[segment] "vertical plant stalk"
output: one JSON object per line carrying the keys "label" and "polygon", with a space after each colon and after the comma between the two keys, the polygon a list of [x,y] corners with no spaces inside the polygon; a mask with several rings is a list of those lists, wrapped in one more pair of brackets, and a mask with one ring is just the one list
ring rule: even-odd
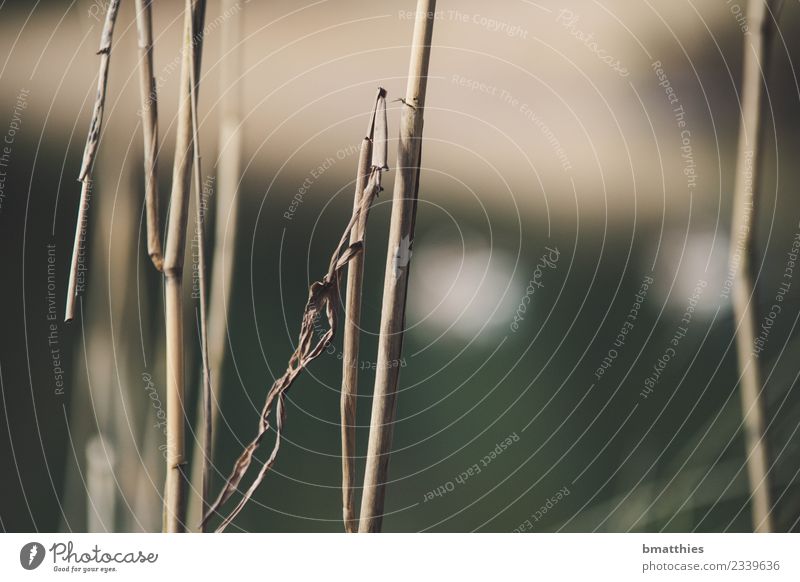
{"label": "vertical plant stalk", "polygon": [[159,272],[163,270],[163,255],[160,226],[159,195],[157,175],[158,129],[157,100],[157,91],[153,71],[153,41],[151,8],[152,0],[135,0],[139,55],[140,93],[144,148],[144,178],[148,253],[155,267]]}
{"label": "vertical plant stalk", "polygon": [[[211,448],[213,440],[211,417],[211,408],[212,388],[208,354],[207,311],[205,220],[206,213],[203,195],[201,173],[201,159],[199,145],[199,126],[197,106],[197,94],[198,84],[196,75],[199,70],[197,63],[197,52],[193,51],[193,65],[190,69],[192,132],[193,155],[194,159],[193,169],[194,187],[196,194],[196,219],[198,258],[199,307],[196,315],[199,322],[202,375],[202,399],[204,412],[203,419],[203,449],[201,491],[202,515],[209,509],[210,479],[212,463]],[[191,36],[195,37],[194,29]]]}
{"label": "vertical plant stalk", "polygon": [[[221,35],[223,55],[226,59],[225,65],[220,69],[220,88],[223,95],[220,102],[219,159],[216,201],[215,245],[212,268],[213,273],[210,298],[209,329],[210,333],[209,356],[212,374],[217,379],[221,378],[221,371],[228,341],[227,322],[231,291],[235,243],[238,221],[238,210],[236,199],[240,177],[242,138],[241,124],[242,120],[241,103],[242,99],[241,62],[239,44],[241,40],[241,11],[236,9],[240,0],[223,0],[220,10],[222,14],[229,14],[222,27]],[[212,426],[216,427],[218,407],[213,407]],[[231,233],[230,244],[226,240],[226,233]]]}
{"label": "vertical plant stalk", "polygon": [[748,7],[748,23],[753,35],[744,35],[744,48],[741,111],[742,116],[739,135],[737,166],[734,191],[730,263],[735,270],[732,298],[733,313],[736,324],[736,340],[747,467],[751,497],[752,515],[754,531],[769,532],[773,530],[769,468],[769,454],[766,433],[766,405],[763,398],[759,360],[753,353],[754,341],[757,335],[756,244],[755,235],[759,206],[759,194],[758,187],[761,162],[762,118],[763,101],[766,91],[766,73],[769,61],[769,48],[774,25],[772,11],[778,3],[774,0],[750,0]]}
{"label": "vertical plant stalk", "polygon": [[101,40],[98,52],[100,59],[97,90],[92,117],[83,156],[81,169],[78,179],[82,184],[73,250],[71,262],[65,311],[65,321],[69,323],[74,317],[75,305],[78,294],[78,286],[77,277],[80,267],[83,244],[82,240],[88,227],[88,214],[89,198],[92,186],[92,179],[91,174],[99,143],[102,126],[114,28],[119,8],[120,0],[112,0],[108,6],[101,36]]}
{"label": "vertical plant stalk", "polygon": [[359,532],[377,532],[381,530],[387,477],[396,408],[396,399],[400,365],[394,365],[401,360],[408,279],[416,213],[424,110],[436,0],[418,0],[417,5],[406,96],[403,103],[397,162],[397,170],[394,188],[383,296],[377,366],[359,528]]}
{"label": "vertical plant stalk", "polygon": [[195,30],[202,31],[205,9],[205,0],[186,0],[183,46],[183,54],[172,188],[166,251],[164,264],[167,350],[167,472],[165,492],[164,528],[166,532],[185,532],[187,480],[185,470],[185,434],[183,324],[183,272],[189,209],[190,186],[193,152],[193,126],[192,105],[194,90],[191,79],[198,77],[202,47],[202,33],[194,34]]}
{"label": "vertical plant stalk", "polygon": [[[222,369],[228,343],[228,318],[238,218],[238,211],[236,199],[240,177],[241,143],[241,65],[239,45],[241,41],[241,13],[240,0],[222,0],[218,12],[226,17],[221,26],[221,57],[223,64],[220,68],[220,101],[219,154],[215,198],[215,233],[207,314],[209,375],[212,379],[209,402],[202,402],[198,410],[198,424],[210,418],[210,425],[205,425],[207,443],[196,447],[193,459],[205,458],[209,464],[213,462],[213,437],[216,433],[222,387]],[[194,463],[191,482],[204,482],[206,502],[189,507],[189,519],[192,524],[199,522],[208,510],[207,504],[210,482],[210,468],[204,463]],[[203,509],[196,513],[196,508]]]}
{"label": "vertical plant stalk", "polygon": [[[339,282],[343,269],[362,251],[365,225],[359,219],[367,213],[372,203],[382,189],[382,173],[387,169],[385,155],[381,161],[373,156],[373,163],[367,184],[360,203],[353,213],[330,259],[328,270],[323,278],[310,286],[308,298],[303,314],[297,347],[290,358],[286,371],[280,378],[276,379],[269,390],[259,419],[258,432],[237,459],[224,487],[202,520],[206,522],[225,504],[238,489],[252,462],[256,451],[272,426],[270,417],[275,407],[275,442],[269,456],[250,485],[235,506],[223,519],[216,531],[223,532],[243,509],[274,464],[278,455],[286,415],[285,398],[294,381],[310,363],[322,354],[335,335],[337,328],[337,309],[339,297]],[[318,320],[324,317],[327,321],[328,329],[318,337]],[[379,92],[375,110],[385,110],[385,101],[383,93]],[[350,243],[353,230],[357,232],[354,243]],[[379,131],[382,135],[386,134],[385,126]],[[381,122],[377,116],[376,124]],[[381,151],[380,147],[372,151]]]}
{"label": "vertical plant stalk", "polygon": [[[343,519],[346,532],[353,533],[357,531],[358,526],[354,503],[357,386],[358,380],[360,318],[364,261],[366,249],[365,236],[367,213],[360,214],[356,228],[350,233],[350,245],[357,244],[359,232],[363,233],[362,252],[353,258],[348,266],[345,306],[345,320],[343,336],[343,370],[341,395],[342,485]],[[378,94],[378,105],[371,118],[367,134],[361,144],[354,196],[354,213],[362,203],[366,185],[372,168],[378,165],[385,168],[387,157],[387,137],[384,132],[386,126],[385,92],[381,87]],[[382,120],[376,127],[376,117]]]}

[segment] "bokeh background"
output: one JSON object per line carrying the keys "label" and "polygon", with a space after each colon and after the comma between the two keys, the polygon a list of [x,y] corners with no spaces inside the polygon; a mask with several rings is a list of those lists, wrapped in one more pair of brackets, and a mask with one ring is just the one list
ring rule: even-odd
{"label": "bokeh background", "polygon": [[[384,527],[386,531],[513,531],[528,521],[533,531],[748,531],[752,529],[730,302],[724,295],[739,117],[744,0],[440,2],[434,29],[417,228],[412,264],[406,339]],[[106,115],[90,208],[87,285],[76,322],[63,324],[63,308],[79,192],[77,178],[95,90],[104,0],[0,2],[0,133],[10,140],[0,216],[2,259],[0,359],[0,528],[7,531],[159,531],[165,437],[157,417],[165,402],[162,281],[146,257],[135,16],[132,2],[123,1],[114,38]],[[210,332],[224,338],[215,490],[254,431],[266,391],[292,352],[309,284],[321,276],[350,213],[358,146],[378,84],[389,91],[390,157],[393,161],[413,23],[411,1],[217,2],[208,2],[200,96],[201,140],[210,247],[232,248],[231,259],[213,265],[213,278],[230,282],[230,297]],[[292,388],[285,439],[277,465],[232,530],[341,532],[339,433],[339,338]],[[797,114],[800,98],[794,62],[800,49],[800,5],[784,3],[769,69],[758,247],[760,322],[772,304],[800,227]],[[800,283],[792,284],[762,353],[776,528],[797,531],[800,518],[797,331]],[[366,448],[393,175],[388,173],[387,188],[370,215],[363,309],[358,441],[360,477]],[[183,2],[154,2],[155,67],[159,88],[162,218],[169,203]],[[187,356],[192,422],[198,385],[198,357],[191,269],[187,269]],[[235,161],[235,205],[216,206],[223,159]],[[692,320],[650,393],[645,389],[690,305]],[[613,343],[638,297],[641,308],[623,346]],[[679,101],[671,105],[654,69],[659,61]],[[686,128],[677,127],[676,106],[684,107]]]}

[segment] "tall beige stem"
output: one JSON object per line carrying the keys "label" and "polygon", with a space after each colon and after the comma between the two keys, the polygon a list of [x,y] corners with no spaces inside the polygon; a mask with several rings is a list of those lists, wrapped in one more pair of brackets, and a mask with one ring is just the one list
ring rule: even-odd
{"label": "tall beige stem", "polygon": [[193,156],[194,158],[193,173],[196,202],[197,262],[197,275],[199,291],[199,305],[197,309],[199,324],[201,360],[202,394],[199,400],[203,403],[204,413],[203,417],[202,464],[201,493],[203,514],[209,507],[210,484],[212,431],[211,426],[211,409],[212,387],[208,355],[206,268],[206,256],[205,229],[206,207],[202,188],[197,91],[197,71],[196,60],[190,68],[191,103]]}
{"label": "tall beige stem", "polygon": [[417,203],[419,167],[423,124],[423,116],[436,0],[418,0],[417,5],[407,88],[401,122],[385,277],[376,375],[359,530],[361,532],[376,532],[381,530],[387,477],[396,407],[396,398],[400,366],[391,364],[401,361],[407,288]]}
{"label": "tall beige stem", "polygon": [[737,166],[734,194],[730,262],[735,274],[732,296],[733,309],[736,325],[736,339],[747,468],[750,487],[754,532],[769,532],[773,530],[768,449],[766,435],[766,407],[763,399],[759,359],[752,351],[758,328],[757,317],[755,228],[757,223],[759,198],[758,191],[763,126],[761,122],[763,101],[766,90],[766,74],[769,58],[769,48],[774,22],[771,13],[778,3],[774,0],[750,0],[748,7],[748,24],[752,34],[744,35],[744,48],[741,111],[742,116],[739,135]]}
{"label": "tall beige stem", "polygon": [[[345,320],[343,338],[343,366],[340,410],[341,414],[341,436],[343,520],[346,532],[353,533],[358,527],[354,505],[356,418],[359,340],[364,251],[349,262],[348,269],[345,308]],[[372,143],[365,137],[361,146],[354,198],[354,211],[361,203],[370,165]],[[367,216],[361,215],[357,226],[350,234],[350,245],[357,241],[358,231],[363,228]]]}
{"label": "tall beige stem", "polygon": [[183,272],[189,209],[190,185],[193,155],[192,78],[199,76],[199,65],[202,48],[202,28],[205,6],[204,0],[187,0],[184,23],[183,54],[172,188],[166,251],[164,264],[167,352],[167,476],[165,492],[164,530],[168,532],[185,532],[187,480],[185,470],[185,431],[186,413],[184,403],[185,379],[184,374],[183,311]]}
{"label": "tall beige stem", "polygon": [[[197,417],[199,425],[206,423],[206,432],[210,432],[208,444],[202,447],[199,440],[192,459],[213,460],[213,437],[216,433],[222,389],[222,370],[228,343],[228,319],[238,218],[237,195],[240,177],[242,131],[241,127],[241,97],[242,93],[240,49],[241,35],[241,13],[240,0],[222,0],[218,12],[225,17],[220,29],[221,41],[220,92],[222,96],[219,101],[220,121],[218,141],[219,153],[215,191],[215,233],[208,308],[208,365],[213,382],[209,406],[200,398]],[[193,462],[192,482],[204,482],[203,491],[207,493],[210,472],[205,468],[206,463]],[[189,506],[189,519],[192,524],[199,523],[208,509],[203,502]],[[210,425],[206,421],[206,417],[210,418]]]}
{"label": "tall beige stem", "polygon": [[[220,88],[223,95],[220,102],[219,155],[217,174],[215,244],[212,266],[209,323],[209,356],[212,376],[218,379],[214,389],[219,390],[222,366],[226,350],[228,333],[227,323],[230,301],[235,243],[238,220],[237,195],[240,177],[242,138],[242,121],[241,102],[242,98],[241,63],[239,44],[241,40],[241,11],[236,8],[240,0],[222,0],[220,10],[222,14],[229,14],[221,29],[222,57],[224,64],[220,69]],[[216,429],[217,408],[213,407],[212,428]]]}

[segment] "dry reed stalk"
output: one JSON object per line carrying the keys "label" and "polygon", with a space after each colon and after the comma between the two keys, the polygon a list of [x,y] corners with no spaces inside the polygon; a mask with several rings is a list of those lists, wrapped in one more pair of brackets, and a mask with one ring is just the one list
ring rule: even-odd
{"label": "dry reed stalk", "polygon": [[[235,492],[250,467],[255,453],[271,426],[270,417],[274,404],[276,408],[276,440],[270,455],[251,484],[235,507],[223,519],[216,531],[222,532],[243,509],[275,462],[280,446],[285,416],[285,396],[295,380],[304,369],[323,352],[334,336],[337,328],[336,310],[339,296],[339,279],[344,268],[362,251],[365,226],[360,217],[366,215],[372,203],[381,190],[381,174],[387,169],[385,158],[381,160],[374,158],[368,181],[359,206],[355,209],[331,257],[327,273],[322,280],[313,283],[309,290],[309,296],[304,310],[297,347],[290,358],[287,368],[283,375],[274,382],[267,394],[266,400],[260,416],[258,432],[236,461],[224,487],[203,519],[206,523]],[[315,324],[320,317],[325,317],[329,328],[315,342]],[[376,110],[385,110],[385,99],[382,90],[377,99]],[[354,243],[350,242],[353,230],[357,235]],[[380,129],[380,133],[385,135],[386,129]]]}
{"label": "dry reed stalk", "polygon": [[[218,139],[219,149],[215,198],[215,234],[207,315],[208,340],[207,344],[209,376],[213,379],[209,401],[200,403],[197,416],[198,424],[210,418],[210,425],[206,424],[204,442],[196,447],[193,459],[205,458],[209,464],[213,461],[213,437],[217,429],[222,380],[222,370],[228,338],[228,318],[238,217],[236,198],[240,176],[241,142],[241,68],[239,46],[241,39],[241,19],[240,0],[222,0],[218,12],[226,17],[221,26],[221,60],[219,85],[221,97],[219,102],[220,122]],[[206,463],[194,463],[192,471],[192,482],[204,482],[203,489],[208,500],[210,473]],[[199,523],[208,509],[207,502],[189,506],[189,523]],[[233,233],[229,243],[227,233]]]}
{"label": "dry reed stalk", "polygon": [[[203,195],[201,175],[201,159],[199,147],[199,127],[197,107],[197,94],[198,84],[196,76],[198,70],[197,61],[197,52],[193,51],[193,65],[190,69],[191,103],[193,157],[194,161],[193,168],[194,188],[196,193],[196,220],[198,255],[197,269],[199,302],[196,316],[199,321],[202,375],[202,399],[204,412],[203,419],[203,449],[201,495],[203,515],[208,510],[209,504],[211,467],[212,462],[211,449],[213,440],[211,418],[211,408],[212,388],[208,354],[207,309],[205,238],[205,205],[203,201]],[[194,29],[191,37],[195,36]]]}
{"label": "dry reed stalk", "polygon": [[140,93],[144,148],[144,170],[147,240],[148,253],[156,269],[161,272],[163,268],[163,254],[161,238],[159,210],[159,196],[157,176],[158,128],[157,101],[157,90],[153,70],[153,44],[151,8],[152,0],[135,0],[139,55]]}
{"label": "dry reed stalk", "polygon": [[192,80],[198,77],[202,47],[202,34],[193,31],[202,31],[205,11],[205,0],[186,0],[180,92],[168,233],[164,264],[167,350],[167,474],[164,499],[164,530],[168,532],[185,532],[187,481],[185,471],[185,435],[183,321],[183,271],[189,210],[190,184],[194,148],[193,97],[197,96]]}
{"label": "dry reed stalk", "polygon": [[[230,15],[225,21],[222,31],[222,53],[230,59],[220,71],[220,86],[224,96],[220,103],[220,125],[219,142],[221,149],[218,170],[216,209],[217,219],[215,237],[216,242],[212,267],[213,274],[210,301],[211,306],[209,328],[212,334],[209,346],[209,357],[212,374],[218,379],[216,390],[220,391],[220,381],[227,342],[227,319],[231,293],[235,242],[238,219],[236,197],[240,176],[240,163],[242,143],[240,126],[242,121],[241,104],[242,83],[239,78],[241,67],[238,47],[241,37],[241,12],[234,9],[240,0],[222,0],[221,13]],[[212,427],[216,426],[218,407],[212,409]],[[230,244],[226,244],[226,232],[232,233]],[[217,393],[215,401],[219,400]]]}
{"label": "dry reed stalk", "polygon": [[88,227],[88,214],[89,198],[92,185],[92,179],[91,174],[101,134],[111,53],[113,33],[119,8],[120,0],[112,0],[108,5],[99,47],[100,63],[97,90],[92,117],[83,156],[81,169],[78,179],[82,184],[69,278],[65,312],[65,321],[69,323],[74,317],[75,305],[78,294],[78,283],[77,278],[81,260],[82,250],[82,240]]}
{"label": "dry reed stalk", "polygon": [[381,530],[388,468],[396,406],[396,397],[400,366],[394,365],[401,360],[410,256],[413,242],[418,192],[423,120],[435,7],[435,0],[418,0],[417,4],[407,88],[402,114],[386,266],[376,375],[359,528],[359,532],[376,532]]}
{"label": "dry reed stalk", "polygon": [[[360,320],[364,258],[366,250],[365,240],[362,240],[362,252],[353,258],[348,267],[345,306],[345,320],[343,336],[343,369],[341,395],[342,485],[343,517],[345,529],[348,533],[354,533],[358,527],[354,504],[356,421]],[[380,89],[378,95],[378,105],[371,118],[367,134],[361,144],[354,196],[354,212],[360,206],[371,168],[387,160],[387,135],[376,134],[376,129],[380,132],[386,129],[385,91]],[[367,217],[367,213],[360,215],[357,228],[352,231],[350,237],[350,244],[356,244],[359,230],[365,233]],[[376,117],[382,120],[376,127]],[[380,150],[373,153],[375,146]]]}
{"label": "dry reed stalk", "polygon": [[769,59],[769,47],[774,27],[773,12],[780,3],[775,0],[750,0],[748,7],[748,23],[752,34],[744,36],[744,48],[741,111],[736,177],[734,191],[730,263],[736,269],[732,295],[733,313],[737,324],[736,339],[747,468],[750,488],[754,531],[769,532],[773,530],[768,445],[766,435],[766,405],[762,396],[760,367],[758,357],[752,353],[758,326],[755,261],[756,252],[754,231],[757,223],[759,198],[758,189],[763,127],[761,122],[763,101],[766,91],[766,75]]}

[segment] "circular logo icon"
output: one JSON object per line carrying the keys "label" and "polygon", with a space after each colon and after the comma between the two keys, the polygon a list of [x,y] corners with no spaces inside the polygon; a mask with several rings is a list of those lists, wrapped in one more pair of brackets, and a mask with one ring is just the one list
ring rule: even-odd
{"label": "circular logo icon", "polygon": [[27,570],[32,570],[41,565],[45,557],[45,549],[43,545],[37,542],[30,542],[23,546],[20,552],[20,562],[23,568]]}

